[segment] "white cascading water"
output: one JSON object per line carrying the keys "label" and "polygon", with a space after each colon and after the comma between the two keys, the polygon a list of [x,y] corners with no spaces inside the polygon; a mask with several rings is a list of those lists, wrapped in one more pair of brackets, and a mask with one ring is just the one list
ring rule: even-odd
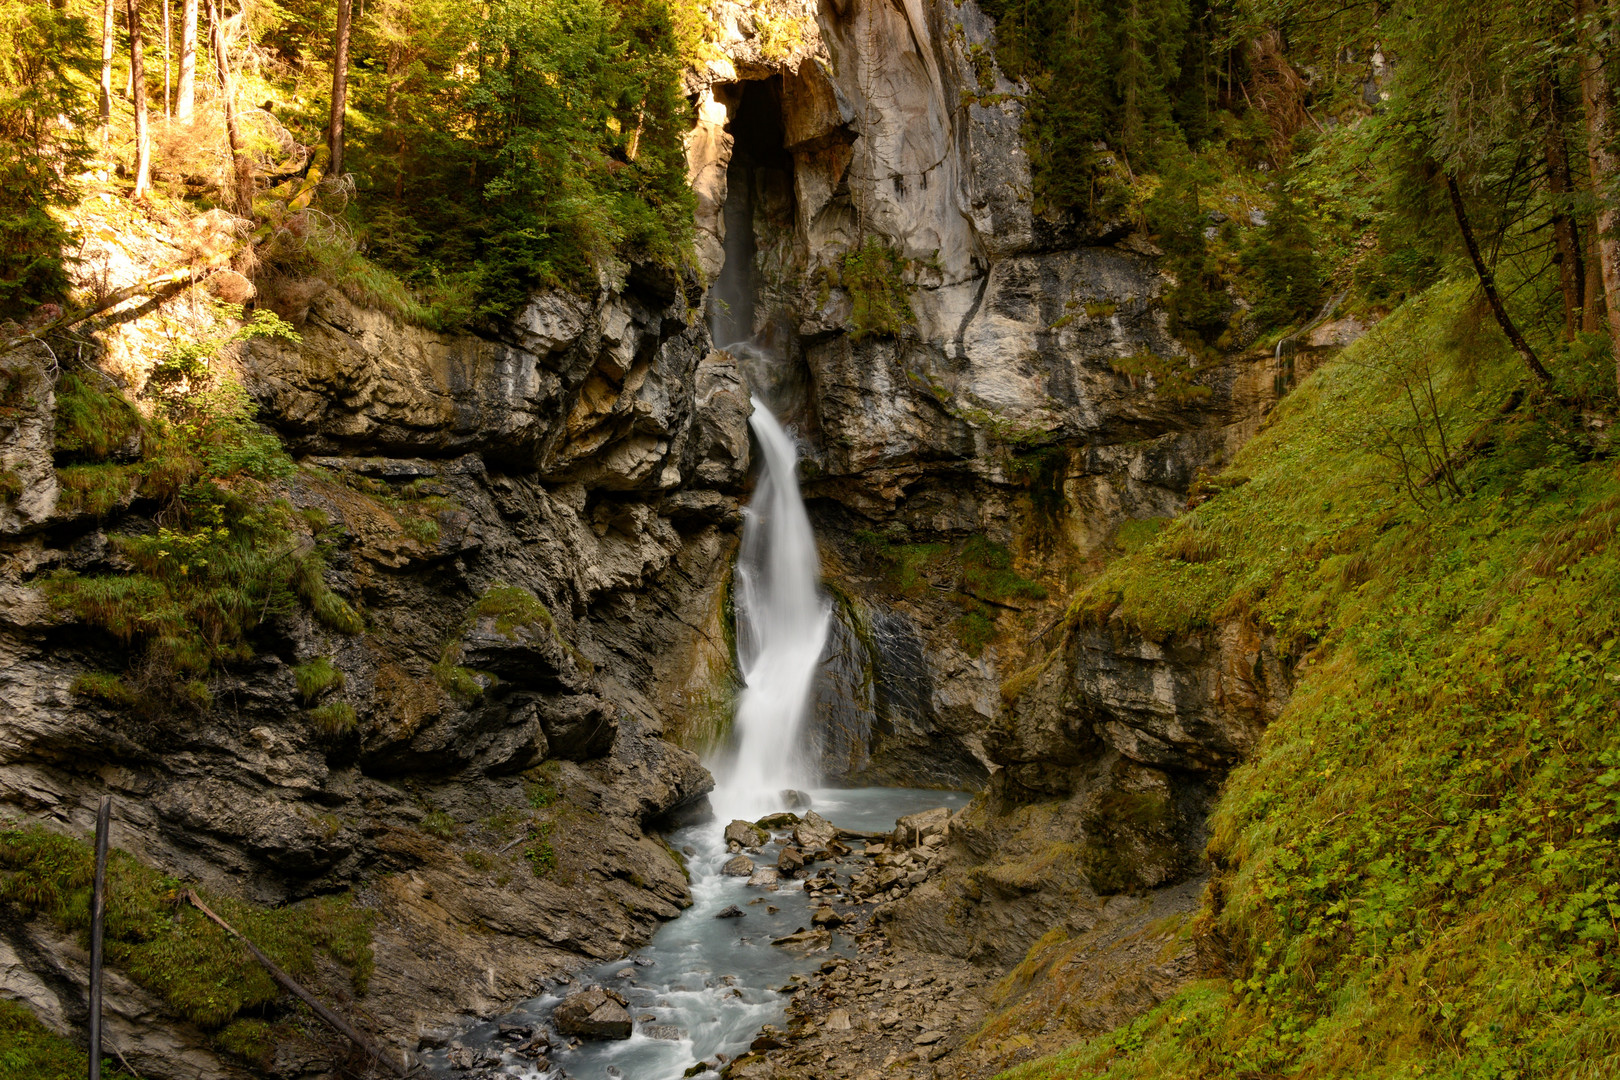
{"label": "white cascading water", "polygon": [[756,396],[750,421],[764,459],[753,499],[745,511],[742,545],[735,573],[734,605],[736,617],[738,658],[744,684],[734,718],[735,757],[719,767],[718,784],[712,799],[721,817],[755,818],[782,807],[781,790],[814,785],[813,766],[796,752],[813,682],[828,631],[830,610],[819,588],[819,561],[814,536],[796,476],[798,453],[794,440]]}

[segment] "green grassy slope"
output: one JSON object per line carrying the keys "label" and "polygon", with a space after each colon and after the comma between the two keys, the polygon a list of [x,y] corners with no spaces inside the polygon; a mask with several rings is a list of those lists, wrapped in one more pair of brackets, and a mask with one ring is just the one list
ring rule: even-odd
{"label": "green grassy slope", "polygon": [[[1156,638],[1232,618],[1257,621],[1299,662],[1296,692],[1253,760],[1232,773],[1214,821],[1210,852],[1217,870],[1198,929],[1222,971],[1124,1029],[1006,1073],[1007,1080],[1068,1077],[1604,1077],[1620,1075],[1620,649],[1614,645],[1620,614],[1620,483],[1596,411],[1519,395],[1523,372],[1505,346],[1483,330],[1464,290],[1445,285],[1406,305],[1289,397],[1203,504],[1112,565],[1077,601],[1074,618],[1097,621],[1113,611]],[[1419,437],[1436,444],[1443,429],[1457,487],[1429,476]],[[1555,360],[1574,386],[1577,349]],[[1397,451],[1420,460],[1408,488]],[[1427,410],[1431,384],[1441,424]]]}

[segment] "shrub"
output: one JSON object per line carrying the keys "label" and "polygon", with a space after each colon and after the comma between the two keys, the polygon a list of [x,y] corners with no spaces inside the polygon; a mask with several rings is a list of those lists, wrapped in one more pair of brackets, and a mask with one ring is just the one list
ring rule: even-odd
{"label": "shrub", "polygon": [[309,710],[308,715],[317,730],[328,736],[340,735],[352,729],[357,724],[357,715],[352,705],[345,701],[332,701]]}
{"label": "shrub", "polygon": [[849,339],[858,342],[870,336],[896,336],[916,320],[909,301],[909,290],[901,277],[906,265],[899,253],[875,236],[870,236],[862,246],[845,254],[840,265],[839,281],[852,299]]}
{"label": "shrub", "polygon": [[318,657],[294,668],[293,672],[300,696],[306,705],[313,702],[330,688],[341,688],[344,684],[344,675],[327,657]]}

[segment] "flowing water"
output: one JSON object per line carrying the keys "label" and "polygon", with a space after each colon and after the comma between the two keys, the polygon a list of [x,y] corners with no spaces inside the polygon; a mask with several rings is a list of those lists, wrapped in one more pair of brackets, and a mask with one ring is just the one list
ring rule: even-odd
{"label": "flowing water", "polygon": [[781,790],[813,784],[815,767],[798,752],[800,729],[809,706],[810,692],[827,635],[830,609],[820,590],[819,562],[812,530],[796,479],[797,451],[794,441],[757,397],[750,422],[762,451],[763,465],[751,504],[745,512],[742,544],[735,572],[735,603],[738,659],[744,685],[738,699],[733,728],[736,745],[733,757],[713,764],[718,786],[711,800],[721,817],[754,819],[782,807]]}
{"label": "flowing water", "polygon": [[[850,939],[835,933],[830,951],[809,955],[772,942],[810,925],[810,907],[801,881],[788,880],[771,891],[719,872],[730,855],[723,838],[724,825],[737,817],[753,820],[785,807],[785,789],[811,789],[812,808],[840,828],[863,832],[888,831],[902,815],[943,805],[955,809],[966,803],[967,794],[899,789],[815,789],[815,764],[796,750],[828,631],[830,608],[820,588],[816,543],[796,480],[797,446],[758,398],[750,421],[761,450],[762,469],[745,521],[735,577],[738,659],[744,682],[733,725],[734,751],[709,765],[717,777],[712,821],[680,829],[667,839],[686,854],[693,905],[630,957],[581,971],[509,1013],[471,1029],[458,1042],[484,1054],[483,1068],[527,1078],[590,1080],[675,1080],[698,1061],[718,1062],[744,1052],[763,1025],[785,1020],[787,980],[852,947]],[[610,986],[625,997],[636,1023],[630,1039],[573,1043],[551,1031],[550,1014],[566,995],[589,985]],[[517,1051],[531,1029],[548,1032],[553,1045],[545,1071]],[[774,863],[782,843],[775,840],[754,856],[760,865]],[[828,867],[846,877],[865,863],[853,856]],[[741,917],[717,917],[733,904],[743,911]],[[441,1069],[448,1063],[445,1051],[429,1057]]]}
{"label": "flowing water", "polygon": [[[696,1061],[733,1057],[744,1051],[763,1025],[784,1023],[787,996],[778,991],[793,975],[807,973],[830,956],[850,951],[851,940],[835,933],[832,950],[808,955],[772,945],[772,940],[808,926],[810,909],[800,882],[784,882],[776,892],[747,886],[745,879],[720,875],[719,866],[729,857],[722,839],[723,819],[672,833],[670,843],[697,852],[688,856],[693,906],[659,929],[649,944],[627,958],[582,970],[549,992],[463,1034],[462,1043],[501,1054],[507,1075],[550,1080],[678,1080]],[[548,1029],[550,1013],[567,994],[591,985],[609,986],[625,996],[637,1024],[630,1040],[589,1042],[550,1052],[551,1070],[543,1072],[508,1048],[519,1040],[501,1038],[500,1027]],[[961,807],[970,798],[965,793],[878,788],[810,791],[815,810],[841,827],[862,832],[890,829],[899,816],[938,806]],[[731,904],[744,910],[741,919],[715,917]],[[773,861],[779,845],[772,842],[758,858],[762,863]],[[865,862],[852,856],[842,874]]]}

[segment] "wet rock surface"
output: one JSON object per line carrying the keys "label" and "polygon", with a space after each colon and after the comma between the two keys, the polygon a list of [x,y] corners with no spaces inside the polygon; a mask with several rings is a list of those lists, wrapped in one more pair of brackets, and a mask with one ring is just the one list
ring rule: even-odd
{"label": "wet rock surface", "polygon": [[633,1023],[624,996],[600,987],[593,987],[567,997],[557,1007],[553,1014],[553,1022],[562,1033],[592,1039],[628,1039],[632,1033]]}

